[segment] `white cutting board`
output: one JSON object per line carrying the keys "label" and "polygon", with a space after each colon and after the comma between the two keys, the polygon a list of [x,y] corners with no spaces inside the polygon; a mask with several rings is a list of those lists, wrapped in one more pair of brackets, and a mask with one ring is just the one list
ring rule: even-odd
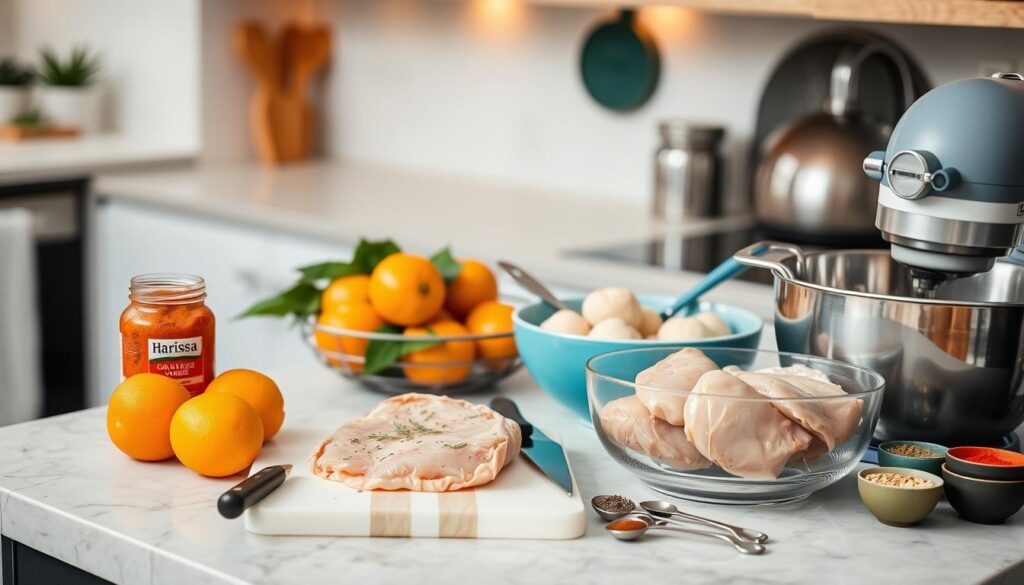
{"label": "white cutting board", "polygon": [[398,491],[360,491],[312,475],[308,458],[320,441],[330,435],[335,428],[288,429],[266,446],[251,468],[252,474],[270,465],[290,463],[294,468],[285,483],[245,513],[245,526],[250,532],[269,535],[388,536],[535,539],[572,539],[584,535],[586,522],[584,507],[574,480],[574,493],[569,497],[520,454],[494,481],[478,488],[442,493]]}

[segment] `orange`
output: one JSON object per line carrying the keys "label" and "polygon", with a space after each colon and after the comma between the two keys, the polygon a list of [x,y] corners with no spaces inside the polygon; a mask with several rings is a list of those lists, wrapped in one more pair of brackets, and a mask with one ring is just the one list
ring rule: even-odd
{"label": "orange", "polygon": [[[477,335],[503,333],[511,333],[513,329],[512,314],[514,310],[511,306],[494,301],[487,301],[477,306],[469,315],[466,322],[467,327],[470,332]],[[499,358],[509,358],[517,356],[518,352],[514,338],[510,336],[505,338],[482,340],[476,341],[477,351],[480,356],[489,360],[487,365],[493,369],[500,369],[508,366],[508,361]]]}
{"label": "orange", "polygon": [[264,430],[259,414],[245,400],[227,392],[207,392],[189,400],[176,411],[170,425],[170,440],[174,453],[185,466],[202,475],[213,477],[222,477],[235,474],[247,468],[257,456],[263,442]]}
{"label": "orange", "polygon": [[396,253],[386,258],[377,265],[371,276],[369,293],[370,301],[379,315],[389,322],[404,326],[419,325],[432,319],[439,311],[444,303],[445,287],[441,274],[429,260],[415,255]]}
{"label": "orange", "polygon": [[264,434],[263,441],[268,441],[275,436],[281,427],[285,417],[283,397],[277,384],[269,377],[256,371],[245,369],[236,369],[226,371],[217,376],[206,388],[206,392],[224,392],[235,395],[243,399],[256,410],[262,421]]}
{"label": "orange", "polygon": [[[410,365],[403,369],[408,379],[423,384],[448,384],[464,380],[471,372],[471,362],[475,356],[475,347],[473,341],[450,341],[441,345],[420,350],[405,355],[402,360]],[[444,321],[431,324],[430,328],[410,327],[403,333],[408,336],[417,336],[430,335],[447,336],[468,335],[468,331],[459,323],[452,321]],[[435,367],[429,367],[430,364],[447,364],[458,361],[460,365],[439,365]]]}
{"label": "orange", "polygon": [[370,276],[361,274],[347,276],[336,279],[324,290],[321,299],[321,312],[330,312],[338,305],[350,301],[368,301]]}
{"label": "orange", "polygon": [[159,374],[139,373],[124,380],[112,393],[107,412],[107,428],[109,437],[116,447],[129,456],[142,461],[158,461],[174,456],[169,437],[169,430],[172,418],[178,408],[190,398],[189,392],[177,381]]}
{"label": "orange", "polygon": [[[373,332],[385,324],[368,301],[348,301],[335,306],[332,311],[321,313],[317,323],[327,327],[365,332]],[[363,364],[357,361],[340,359],[339,354],[350,356],[364,356],[370,339],[318,330],[315,334],[315,343],[325,354],[324,356],[331,365],[346,365],[356,372],[362,371]]]}
{"label": "orange", "polygon": [[483,302],[497,299],[498,289],[495,276],[485,264],[473,259],[460,259],[461,268],[456,278],[448,284],[445,307],[460,319],[465,318],[473,308]]}

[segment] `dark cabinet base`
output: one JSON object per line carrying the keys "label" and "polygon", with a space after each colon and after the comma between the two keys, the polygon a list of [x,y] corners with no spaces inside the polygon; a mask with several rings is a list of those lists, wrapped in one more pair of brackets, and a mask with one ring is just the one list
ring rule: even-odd
{"label": "dark cabinet base", "polygon": [[50,585],[54,584],[69,585],[109,585],[110,582],[75,567],[4,536],[0,545],[2,549],[2,585]]}

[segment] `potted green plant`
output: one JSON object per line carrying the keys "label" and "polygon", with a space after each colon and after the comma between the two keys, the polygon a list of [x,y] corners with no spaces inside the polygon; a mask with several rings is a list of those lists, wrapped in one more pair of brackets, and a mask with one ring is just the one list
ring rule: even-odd
{"label": "potted green plant", "polygon": [[100,125],[100,98],[99,87],[96,83],[100,67],[99,58],[82,45],[71,49],[66,59],[62,59],[53,49],[43,48],[40,52],[40,62],[37,72],[41,85],[38,96],[38,106],[47,120],[56,125],[78,127],[82,133],[96,132]]}
{"label": "potted green plant", "polygon": [[33,76],[31,69],[22,66],[12,58],[5,58],[0,61],[0,124],[8,123],[27,109],[29,104],[29,91]]}

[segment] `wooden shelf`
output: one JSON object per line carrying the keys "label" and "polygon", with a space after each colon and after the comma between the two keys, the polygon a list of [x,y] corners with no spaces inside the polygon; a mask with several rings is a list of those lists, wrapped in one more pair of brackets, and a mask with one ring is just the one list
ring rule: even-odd
{"label": "wooden shelf", "polygon": [[782,16],[853,22],[872,22],[1000,28],[1024,28],[1024,1],[1008,0],[621,0],[529,0],[536,4],[572,6],[622,6],[669,5],[685,7],[706,12],[769,16]]}

